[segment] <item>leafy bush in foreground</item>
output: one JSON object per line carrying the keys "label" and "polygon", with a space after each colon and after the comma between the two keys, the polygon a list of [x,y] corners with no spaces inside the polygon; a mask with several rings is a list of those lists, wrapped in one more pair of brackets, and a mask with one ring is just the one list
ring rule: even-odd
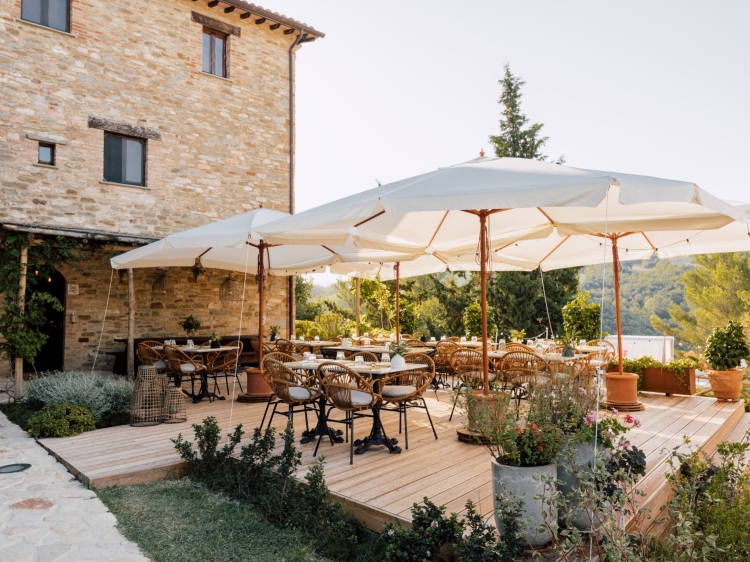
{"label": "leafy bush in foreground", "polygon": [[28,421],[28,431],[31,436],[36,438],[45,437],[66,437],[75,435],[95,429],[94,420],[89,410],[85,407],[68,404],[49,404],[31,416]]}
{"label": "leafy bush in foreground", "polygon": [[301,453],[296,451],[293,430],[289,424],[282,434],[284,446],[280,453],[275,454],[275,430],[269,427],[264,432],[256,428],[250,443],[242,447],[238,459],[232,457],[244,433],[240,424],[228,437],[228,442],[219,449],[220,431],[216,418],[208,417],[200,424],[193,424],[197,450],[180,435],[173,441],[179,454],[189,465],[192,477],[214,491],[220,491],[232,498],[248,503],[261,510],[268,520],[278,526],[303,530],[315,544],[321,554],[331,559],[351,561],[383,559],[372,554],[380,545],[360,522],[343,510],[342,505],[328,500],[328,491],[324,479],[323,460],[310,467],[303,483],[294,476],[300,464]]}
{"label": "leafy bush in foreground", "polygon": [[134,386],[133,382],[121,377],[78,371],[57,371],[31,379],[27,384],[27,400],[36,401],[45,404],[69,404],[87,407],[98,427],[105,427],[129,422],[129,415]]}

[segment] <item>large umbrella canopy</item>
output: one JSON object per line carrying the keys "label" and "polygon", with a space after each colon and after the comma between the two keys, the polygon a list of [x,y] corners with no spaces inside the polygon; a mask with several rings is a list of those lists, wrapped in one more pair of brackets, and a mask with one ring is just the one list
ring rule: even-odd
{"label": "large umbrella canopy", "polygon": [[[705,230],[721,228],[735,220],[750,222],[747,214],[706,192],[693,183],[642,176],[579,169],[526,159],[483,157],[471,161],[381,186],[304,212],[259,228],[266,240],[276,243],[334,244],[352,240],[358,247],[405,252],[419,252],[442,260],[450,268],[459,264],[471,268],[475,260],[480,271],[483,337],[486,343],[486,274],[493,269],[527,269],[527,261],[492,259],[495,251],[519,242],[544,239],[556,233],[562,236],[646,231]],[[483,353],[485,392],[488,386],[488,350],[485,342]]]}

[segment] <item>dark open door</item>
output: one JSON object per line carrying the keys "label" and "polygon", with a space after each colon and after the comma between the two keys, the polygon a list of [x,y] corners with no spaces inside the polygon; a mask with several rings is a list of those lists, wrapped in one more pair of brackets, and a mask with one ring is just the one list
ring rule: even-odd
{"label": "dark open door", "polygon": [[[57,311],[47,304],[46,316],[49,321],[40,331],[48,336],[47,342],[36,357],[33,365],[24,362],[24,372],[29,373],[63,369],[64,345],[65,311]],[[50,278],[40,280],[36,288],[41,291],[47,292],[54,296],[65,306],[66,284],[65,278],[59,272],[55,271]]]}

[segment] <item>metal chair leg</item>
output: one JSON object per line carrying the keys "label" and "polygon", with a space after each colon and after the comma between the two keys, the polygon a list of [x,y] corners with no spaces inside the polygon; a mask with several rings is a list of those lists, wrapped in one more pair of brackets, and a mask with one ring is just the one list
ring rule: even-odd
{"label": "metal chair leg", "polygon": [[422,401],[430,423],[434,434],[435,438],[438,439],[435,428],[433,423],[424,397],[422,397]]}
{"label": "metal chair leg", "polygon": [[354,419],[353,412],[350,412],[351,416],[351,427],[352,437],[350,441],[350,465],[353,465],[353,448],[355,439],[354,438]]}
{"label": "metal chair leg", "polygon": [[270,418],[269,421],[267,428],[270,427],[277,408],[277,407],[279,403],[278,401],[274,403],[274,407]]}
{"label": "metal chair leg", "polygon": [[407,412],[408,409],[406,403],[402,403],[403,408],[404,424],[405,444],[405,448],[407,451],[409,447],[408,442],[408,433]]}
{"label": "metal chair leg", "polygon": [[270,395],[268,400],[261,423],[259,427],[262,428],[265,421],[266,416],[272,400],[274,395]]}
{"label": "metal chair leg", "polygon": [[452,417],[458,400],[461,389],[464,386],[462,382],[457,391],[453,401],[453,405],[449,419],[449,421],[452,421]]}

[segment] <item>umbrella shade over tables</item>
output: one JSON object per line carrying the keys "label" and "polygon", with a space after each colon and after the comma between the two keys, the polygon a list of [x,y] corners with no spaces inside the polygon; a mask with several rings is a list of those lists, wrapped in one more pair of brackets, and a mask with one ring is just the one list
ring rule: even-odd
{"label": "umbrella shade over tables", "polygon": [[520,241],[546,238],[555,232],[562,234],[591,234],[648,230],[700,229],[707,230],[725,226],[735,220],[750,221],[747,214],[704,191],[693,183],[640,176],[579,169],[526,159],[483,157],[464,163],[384,185],[286,218],[260,229],[265,239],[273,243],[342,244],[351,239],[358,247],[426,254],[443,260],[449,269],[458,264],[469,266],[476,260],[480,272],[482,307],[484,389],[488,388],[488,367],[486,289],[487,272],[493,269],[527,269],[522,265],[505,264],[491,259],[494,251]]}
{"label": "umbrella shade over tables", "polygon": [[[335,246],[313,245],[286,245],[270,244],[264,241],[256,228],[289,216],[285,213],[264,209],[254,211],[170,235],[160,240],[117,256],[111,259],[112,268],[119,269],[165,267],[190,267],[198,263],[205,267],[254,274],[264,281],[267,273],[284,276],[305,273],[324,272],[328,265],[346,261],[363,260],[363,267],[368,267],[367,262],[409,260],[415,258],[417,254],[378,250],[364,250],[357,247],[351,242]],[[264,311],[264,282],[258,282],[259,310]],[[263,314],[259,313],[259,338],[263,338]]]}

